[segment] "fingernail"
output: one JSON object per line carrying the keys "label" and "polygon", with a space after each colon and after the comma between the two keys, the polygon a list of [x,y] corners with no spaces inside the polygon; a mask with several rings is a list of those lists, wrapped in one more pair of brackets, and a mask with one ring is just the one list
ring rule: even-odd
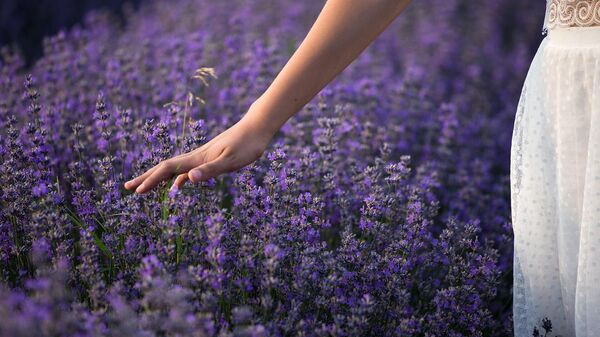
{"label": "fingernail", "polygon": [[143,190],[144,186],[144,184],[141,184],[136,190],[137,193],[139,193]]}
{"label": "fingernail", "polygon": [[192,172],[191,170],[191,175],[194,180],[197,181],[201,179],[202,177],[202,175],[200,171],[198,170],[193,170]]}

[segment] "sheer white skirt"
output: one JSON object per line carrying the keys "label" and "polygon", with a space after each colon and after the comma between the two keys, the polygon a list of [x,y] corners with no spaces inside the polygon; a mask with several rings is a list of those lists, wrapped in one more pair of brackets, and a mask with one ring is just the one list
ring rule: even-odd
{"label": "sheer white skirt", "polygon": [[516,113],[512,138],[510,171],[512,218],[514,234],[514,268],[513,313],[515,337],[532,336],[534,324],[541,330],[541,319],[547,317],[552,321],[554,335],[585,337],[600,336],[600,27],[564,28],[551,30],[541,44],[528,72]]}

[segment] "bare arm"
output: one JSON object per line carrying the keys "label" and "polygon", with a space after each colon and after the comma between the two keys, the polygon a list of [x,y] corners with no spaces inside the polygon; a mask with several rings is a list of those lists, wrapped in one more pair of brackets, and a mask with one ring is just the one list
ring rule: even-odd
{"label": "bare arm", "polygon": [[304,40],[268,88],[253,104],[241,120],[202,146],[190,152],[164,161],[132,180],[126,183],[125,187],[138,193],[145,193],[162,181],[177,175],[174,186],[179,188],[188,180],[195,182],[207,180],[220,174],[237,170],[253,162],[260,157],[279,128],[317,94],[325,86],[353,61],[402,11],[411,0],[328,0]]}
{"label": "bare arm", "polygon": [[263,95],[253,104],[259,106],[249,111],[246,117],[268,127],[273,134],[294,114],[298,111],[355,59],[404,9],[410,0],[328,0],[325,4],[316,21],[299,47]]}

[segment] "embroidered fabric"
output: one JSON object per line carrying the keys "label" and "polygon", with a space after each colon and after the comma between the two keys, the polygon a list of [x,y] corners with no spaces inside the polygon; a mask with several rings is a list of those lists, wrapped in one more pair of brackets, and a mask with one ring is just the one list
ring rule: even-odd
{"label": "embroidered fabric", "polygon": [[583,27],[600,26],[600,0],[547,0],[547,7],[545,29],[552,29],[558,27]]}
{"label": "embroidered fabric", "polygon": [[[513,310],[514,336],[530,336],[530,326],[536,325],[535,316],[527,313],[533,306],[531,302],[532,295],[526,279],[523,274],[523,269],[519,260],[519,252],[515,251],[513,262]],[[518,223],[517,218],[518,195],[521,187],[522,171],[521,169],[522,165],[523,129],[522,131],[523,115],[525,108],[527,87],[524,85],[522,91],[516,113],[514,127],[512,137],[511,162],[510,176],[511,188],[512,217],[513,223]]]}

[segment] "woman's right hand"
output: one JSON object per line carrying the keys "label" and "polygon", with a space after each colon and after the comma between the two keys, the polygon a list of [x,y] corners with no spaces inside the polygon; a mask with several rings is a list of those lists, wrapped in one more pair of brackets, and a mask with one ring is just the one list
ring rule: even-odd
{"label": "woman's right hand", "polygon": [[274,135],[267,127],[253,118],[250,110],[241,120],[205,144],[190,152],[162,161],[139,176],[125,183],[125,188],[141,194],[148,192],[161,182],[177,176],[172,187],[180,188],[189,180],[195,183],[208,180],[221,174],[238,170],[260,158]]}

